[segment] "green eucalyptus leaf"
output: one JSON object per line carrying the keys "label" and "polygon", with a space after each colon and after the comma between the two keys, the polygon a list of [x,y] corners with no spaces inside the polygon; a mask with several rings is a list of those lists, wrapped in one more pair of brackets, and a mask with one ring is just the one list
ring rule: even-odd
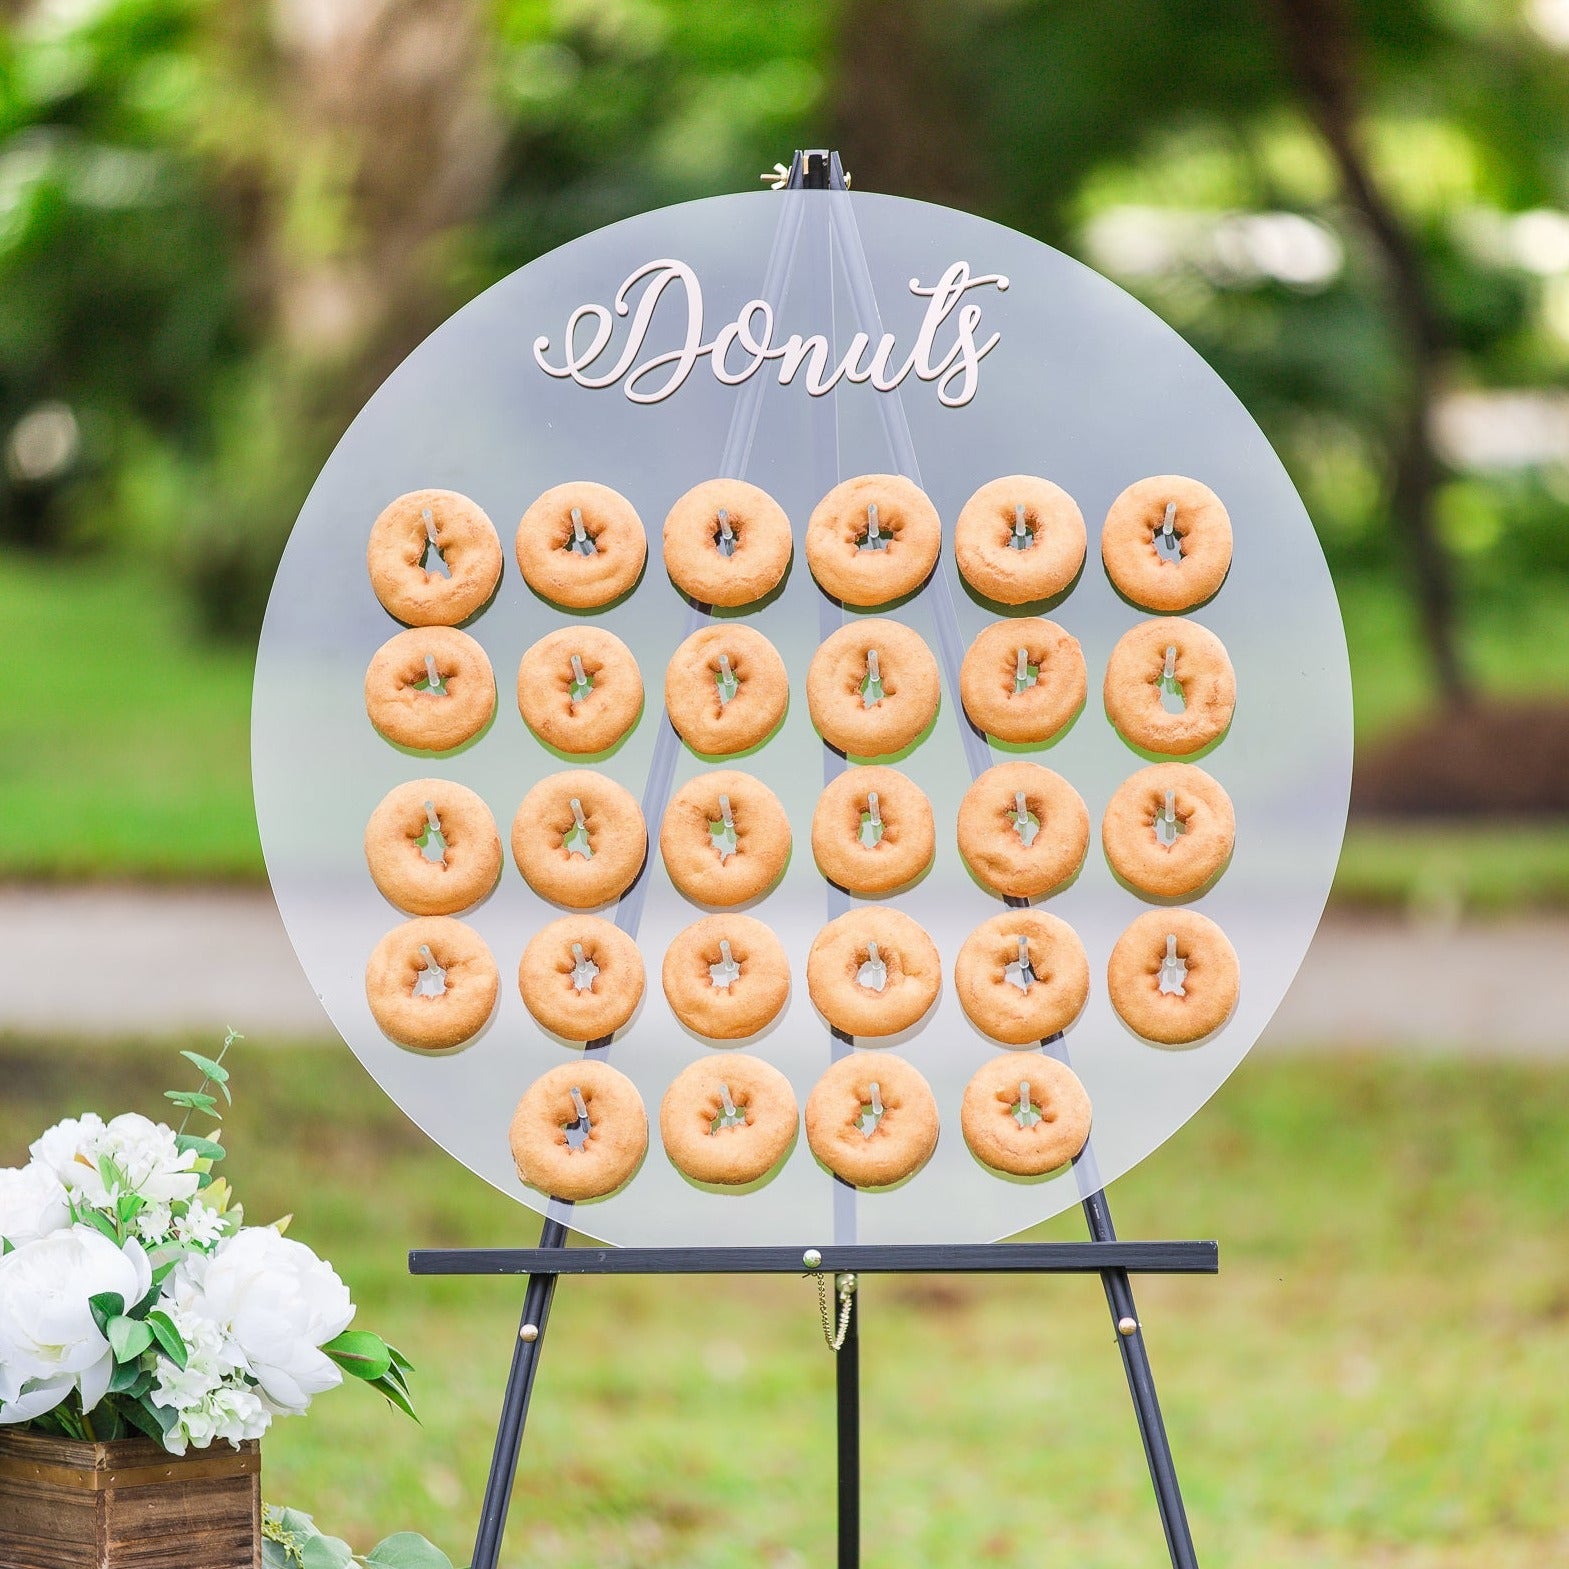
{"label": "green eucalyptus leaf", "polygon": [[220,1114],[216,1111],[217,1101],[212,1095],[198,1091],[164,1091],[165,1097],[175,1105],[195,1110],[202,1110],[221,1120]]}
{"label": "green eucalyptus leaf", "polygon": [[347,1542],[318,1533],[303,1540],[300,1559],[301,1569],[352,1569],[353,1553]]}
{"label": "green eucalyptus leaf", "polygon": [[152,1345],[154,1337],[153,1331],[147,1323],[125,1316],[120,1316],[109,1320],[106,1333],[117,1362],[134,1362]]}
{"label": "green eucalyptus leaf", "polygon": [[221,1084],[226,1083],[229,1078],[229,1071],[216,1061],[191,1050],[182,1050],[180,1054],[198,1068],[208,1080]]}
{"label": "green eucalyptus leaf", "polygon": [[366,1555],[364,1562],[379,1569],[454,1569],[450,1558],[421,1534],[413,1532],[399,1532],[379,1543]]}
{"label": "green eucalyptus leaf", "polygon": [[216,1161],[221,1160],[225,1157],[226,1151],[223,1145],[215,1140],[191,1134],[178,1134],[176,1140],[177,1147],[182,1153],[194,1150],[200,1159]]}
{"label": "green eucalyptus leaf", "polygon": [[298,1559],[292,1555],[284,1545],[272,1537],[264,1537],[262,1544],[262,1569],[298,1569]]}

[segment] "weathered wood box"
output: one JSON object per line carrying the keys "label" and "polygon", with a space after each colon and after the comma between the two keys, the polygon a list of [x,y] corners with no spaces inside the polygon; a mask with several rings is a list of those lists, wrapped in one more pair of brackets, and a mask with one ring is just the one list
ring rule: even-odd
{"label": "weathered wood box", "polygon": [[261,1562],[259,1443],[247,1441],[237,1451],[225,1442],[177,1458],[146,1438],[94,1443],[0,1429],[0,1569],[259,1569]]}

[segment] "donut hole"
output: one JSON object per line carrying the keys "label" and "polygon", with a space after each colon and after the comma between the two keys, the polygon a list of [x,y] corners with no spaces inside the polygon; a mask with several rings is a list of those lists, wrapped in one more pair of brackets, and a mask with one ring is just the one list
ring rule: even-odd
{"label": "donut hole", "polygon": [[593,529],[585,519],[581,507],[573,506],[562,521],[559,548],[573,555],[588,557],[598,553],[597,538],[602,529]]}
{"label": "donut hole", "polygon": [[1177,673],[1178,650],[1176,645],[1167,645],[1159,667],[1151,680],[1157,691],[1158,699],[1163,710],[1168,713],[1179,714],[1185,712],[1187,704],[1183,683]]}
{"label": "donut hole", "polygon": [[448,841],[443,831],[439,816],[432,802],[425,802],[426,820],[411,841],[426,862],[446,868],[447,863]]}
{"label": "donut hole", "polygon": [[426,530],[426,537],[419,556],[418,566],[428,577],[437,576],[450,580],[452,572],[439,543],[431,508],[422,509],[421,518]]}
{"label": "donut hole", "polygon": [[420,962],[415,968],[414,978],[410,994],[417,998],[441,998],[448,992],[448,968],[441,965],[428,945],[421,945],[417,956]]}
{"label": "donut hole", "polygon": [[1002,542],[1006,547],[1016,550],[1027,550],[1035,546],[1037,533],[1043,525],[1036,512],[1024,504],[1016,504],[1011,515],[1005,512],[1002,516],[1004,535]]}
{"label": "donut hole", "polygon": [[874,1080],[869,1083],[866,1098],[853,1120],[853,1127],[866,1138],[871,1138],[877,1132],[888,1110],[881,1097],[881,1087],[878,1081]]}
{"label": "donut hole", "polygon": [[450,695],[448,681],[455,672],[450,669],[443,673],[435,656],[427,654],[423,656],[424,673],[408,684],[412,690],[438,697],[446,697]]}
{"label": "donut hole", "polygon": [[865,522],[855,534],[852,541],[857,551],[862,553],[888,550],[903,532],[903,520],[896,514],[891,518],[882,517],[877,502],[867,504],[865,515]]}
{"label": "donut hole", "polygon": [[727,558],[733,556],[740,545],[742,533],[742,520],[727,508],[716,509],[714,527],[711,537],[715,548],[720,555]]}
{"label": "donut hole", "polygon": [[1186,553],[1183,542],[1189,531],[1188,525],[1177,527],[1178,509],[1176,501],[1167,501],[1162,512],[1154,522],[1151,531],[1151,540],[1153,551],[1160,562],[1179,566]]}

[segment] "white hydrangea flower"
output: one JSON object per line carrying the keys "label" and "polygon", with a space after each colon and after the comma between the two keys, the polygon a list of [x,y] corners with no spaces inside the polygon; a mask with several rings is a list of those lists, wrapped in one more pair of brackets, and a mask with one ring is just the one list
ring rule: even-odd
{"label": "white hydrangea flower", "polygon": [[152,1247],[168,1240],[173,1223],[171,1207],[168,1203],[153,1203],[145,1206],[132,1221],[132,1228],[145,1245]]}
{"label": "white hydrangea flower", "polygon": [[211,1248],[224,1234],[225,1221],[220,1212],[204,1204],[198,1199],[192,1199],[183,1217],[176,1218],[173,1224],[173,1232],[176,1240],[184,1244],[205,1249]]}
{"label": "white hydrangea flower", "polygon": [[209,1391],[198,1401],[181,1407],[177,1419],[164,1437],[164,1446],[173,1453],[183,1455],[190,1446],[203,1448],[220,1439],[236,1445],[243,1440],[262,1437],[273,1418],[259,1397],[249,1389],[229,1384],[220,1384]]}
{"label": "white hydrangea flower", "polygon": [[277,1414],[296,1414],[305,1411],[313,1395],[342,1382],[342,1373],[320,1347],[335,1338],[351,1321],[356,1310],[346,1287],[333,1269],[302,1244],[282,1237],[273,1227],[246,1228],[221,1242],[212,1255],[191,1254],[177,1272],[198,1289],[187,1301],[185,1310],[210,1320],[239,1349],[267,1407]]}
{"label": "white hydrangea flower", "polygon": [[52,1167],[35,1159],[24,1167],[0,1169],[0,1236],[16,1248],[71,1225],[67,1195]]}

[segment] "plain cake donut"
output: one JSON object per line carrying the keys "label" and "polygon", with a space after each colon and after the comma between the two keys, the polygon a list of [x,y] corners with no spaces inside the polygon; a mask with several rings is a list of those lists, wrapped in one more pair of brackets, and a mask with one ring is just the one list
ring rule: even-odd
{"label": "plain cake donut", "polygon": [[791,851],[790,822],[776,794],[754,777],[737,770],[716,770],[691,779],[672,795],[660,829],[660,852],[671,880],[682,894],[698,903],[728,907],[746,902],[764,893],[781,875]]}
{"label": "plain cake donut", "polygon": [[502,549],[494,525],[477,503],[454,491],[425,488],[399,496],[380,513],[372,527],[367,548],[367,566],[372,587],[380,603],[392,616],[410,626],[455,625],[479,610],[493,595],[502,571]]}
{"label": "plain cake donut", "polygon": [[783,660],[766,636],[730,619],[700,628],[679,645],[666,666],[665,704],[672,725],[685,743],[698,753],[713,756],[731,755],[757,746],[775,731],[785,715],[789,695],[788,678]]}
{"label": "plain cake donut", "polygon": [[386,934],[374,948],[367,964],[365,983],[367,1002],[380,1030],[399,1045],[419,1049],[446,1049],[466,1043],[483,1029],[494,1012],[499,990],[499,973],[488,946],[471,928],[447,916],[411,919]]}
{"label": "plain cake donut", "polygon": [[1085,859],[1089,835],[1089,814],[1080,794],[1060,775],[1034,762],[1016,761],[995,765],[976,778],[961,801],[957,831],[958,846],[967,865],[986,886],[1006,897],[1036,898],[1050,894],[1077,874]]}
{"label": "plain cake donut", "polygon": [[937,999],[941,983],[941,963],[937,948],[923,928],[902,911],[886,906],[857,907],[823,926],[812,943],[807,960],[808,990],[814,1005],[833,1028],[849,1036],[873,1038],[890,1036],[912,1026],[927,1014]]}
{"label": "plain cake donut", "polygon": [[1121,784],[1108,805],[1101,825],[1104,853],[1115,874],[1138,892],[1150,898],[1179,899],[1191,897],[1209,885],[1229,862],[1235,841],[1235,815],[1231,800],[1220,784],[1196,764],[1166,763],[1142,768]]}
{"label": "plain cake donut", "polygon": [[365,678],[365,704],[371,723],[389,742],[413,750],[440,753],[453,751],[477,735],[490,723],[496,708],[495,679],[487,654],[477,641],[462,631],[442,625],[410,629],[393,635],[372,657]]}
{"label": "plain cake donut", "polygon": [[396,907],[413,915],[454,915],[476,904],[494,889],[501,869],[501,846],[494,818],[482,798],[459,783],[438,779],[420,779],[394,787],[375,808],[365,829],[364,850],[369,872],[379,891]]}
{"label": "plain cake donut", "polygon": [[993,480],[976,491],[963,507],[954,529],[954,556],[962,576],[977,593],[1002,604],[1017,605],[1053,598],[1073,583],[1084,561],[1088,537],[1082,513],[1072,497],[1054,483],[1036,476],[1014,475]]}
{"label": "plain cake donut", "polygon": [[[643,1102],[631,1080],[604,1062],[586,1058],[550,1069],[530,1086],[519,1103],[509,1129],[510,1148],[520,1180],[546,1195],[575,1203],[613,1194],[633,1176],[648,1149],[648,1124]],[[587,1115],[585,1120],[577,1109],[579,1099]]]}
{"label": "plain cake donut", "polygon": [[647,548],[643,524],[631,502],[608,486],[579,480],[555,486],[543,493],[522,515],[516,537],[516,556],[524,579],[535,593],[554,603],[576,609],[595,609],[609,604],[634,586],[644,566]]}
{"label": "plain cake donut", "polygon": [[698,484],[678,499],[666,517],[663,532],[664,563],[673,582],[688,597],[701,604],[730,608],[750,604],[766,596],[782,580],[794,550],[790,521],[774,499],[757,486],[735,479],[715,479]]}
{"label": "plain cake donut", "polygon": [[1070,1068],[1050,1057],[1008,1052],[985,1063],[968,1082],[961,1101],[961,1127],[967,1146],[982,1164],[1008,1175],[1038,1177],[1068,1164],[1079,1155],[1089,1138],[1092,1106],[1083,1085]]}
{"label": "plain cake donut", "polygon": [[871,765],[847,768],[838,774],[820,794],[813,816],[811,839],[814,857],[825,878],[850,892],[867,896],[883,896],[915,880],[931,865],[935,850],[935,828],[931,804],[923,791],[901,772],[889,767]]}
{"label": "plain cake donut", "polygon": [[738,1187],[760,1180],[778,1165],[795,1139],[799,1114],[792,1086],[784,1074],[768,1063],[740,1052],[704,1058],[691,1064],[669,1085],[660,1105],[660,1133],[668,1157],[678,1170],[696,1182]]}
{"label": "plain cake donut", "polygon": [[1009,1046],[1032,1046],[1069,1028],[1082,1012],[1089,994],[1089,963],[1082,943],[1068,923],[1042,911],[1021,907],[990,918],[974,930],[961,947],[954,968],[954,986],[965,1013],[975,1027],[994,1040]]}
{"label": "plain cake donut", "polygon": [[1193,910],[1150,910],[1134,920],[1115,944],[1108,965],[1108,986],[1114,1009],[1131,1030],[1143,1039],[1159,1045],[1184,1046],[1204,1040],[1231,1018],[1239,994],[1240,974],[1236,952],[1218,924]]}
{"label": "plain cake donut", "polygon": [[1125,740],[1148,753],[1183,756],[1198,752],[1223,736],[1231,723],[1236,701],[1235,677],[1227,651],[1219,638],[1200,624],[1177,617],[1143,622],[1126,632],[1114,647],[1106,668],[1103,695],[1107,715]]}
{"label": "plain cake donut", "polygon": [[859,476],[840,483],[820,501],[809,519],[804,546],[813,577],[828,595],[848,605],[871,607],[886,604],[916,590],[929,576],[937,560],[942,539],[939,516],[926,494],[903,475]]}
{"label": "plain cake donut", "polygon": [[541,1027],[571,1041],[591,1042],[607,1038],[629,1021],[642,998],[645,986],[644,967],[636,942],[612,922],[594,915],[574,914],[547,923],[525,945],[517,974],[522,1000]]}
{"label": "plain cake donut", "polygon": [[1186,611],[1210,599],[1221,587],[1232,563],[1233,535],[1228,512],[1214,492],[1201,482],[1178,475],[1159,475],[1137,481],[1115,498],[1102,529],[1102,557],[1109,578],[1121,595],[1144,609],[1166,613]]}
{"label": "plain cake donut", "polygon": [[853,621],[834,632],[818,646],[808,669],[807,700],[812,720],[828,743],[848,755],[871,758],[892,756],[919,738],[938,712],[940,684],[936,660],[920,636],[904,624],[885,619]]}
{"label": "plain cake donut", "polygon": [[784,1007],[790,993],[790,969],[786,952],[774,932],[760,920],[733,911],[704,917],[681,931],[667,948],[662,965],[662,984],[669,1006],[683,1025],[710,1040],[740,1040],[757,1033],[771,1023]]}
{"label": "plain cake donut", "polygon": [[521,717],[542,741],[559,751],[574,755],[590,755],[610,750],[632,728],[643,707],[644,689],[639,667],[630,649],[620,638],[599,628],[580,624],[547,634],[527,649],[520,662],[517,681],[517,701]]}
{"label": "plain cake donut", "polygon": [[636,879],[646,856],[648,834],[636,799],[621,785],[594,770],[578,769],[550,775],[526,793],[515,817],[511,834],[511,852],[526,882],[539,896],[573,909],[589,909],[619,898]]}
{"label": "plain cake donut", "polygon": [[818,1080],[806,1101],[805,1122],[809,1146],[818,1160],[840,1179],[861,1189],[893,1185],[915,1174],[928,1162],[938,1143],[939,1119],[936,1101],[925,1078],[907,1062],[892,1053],[852,1053],[832,1065]]}
{"label": "plain cake donut", "polygon": [[1007,743],[1044,743],[1059,734],[1082,708],[1087,694],[1087,672],[1079,641],[1050,620],[1027,618],[995,622],[978,635],[964,656],[960,674],[961,701],[971,721],[982,731]]}

